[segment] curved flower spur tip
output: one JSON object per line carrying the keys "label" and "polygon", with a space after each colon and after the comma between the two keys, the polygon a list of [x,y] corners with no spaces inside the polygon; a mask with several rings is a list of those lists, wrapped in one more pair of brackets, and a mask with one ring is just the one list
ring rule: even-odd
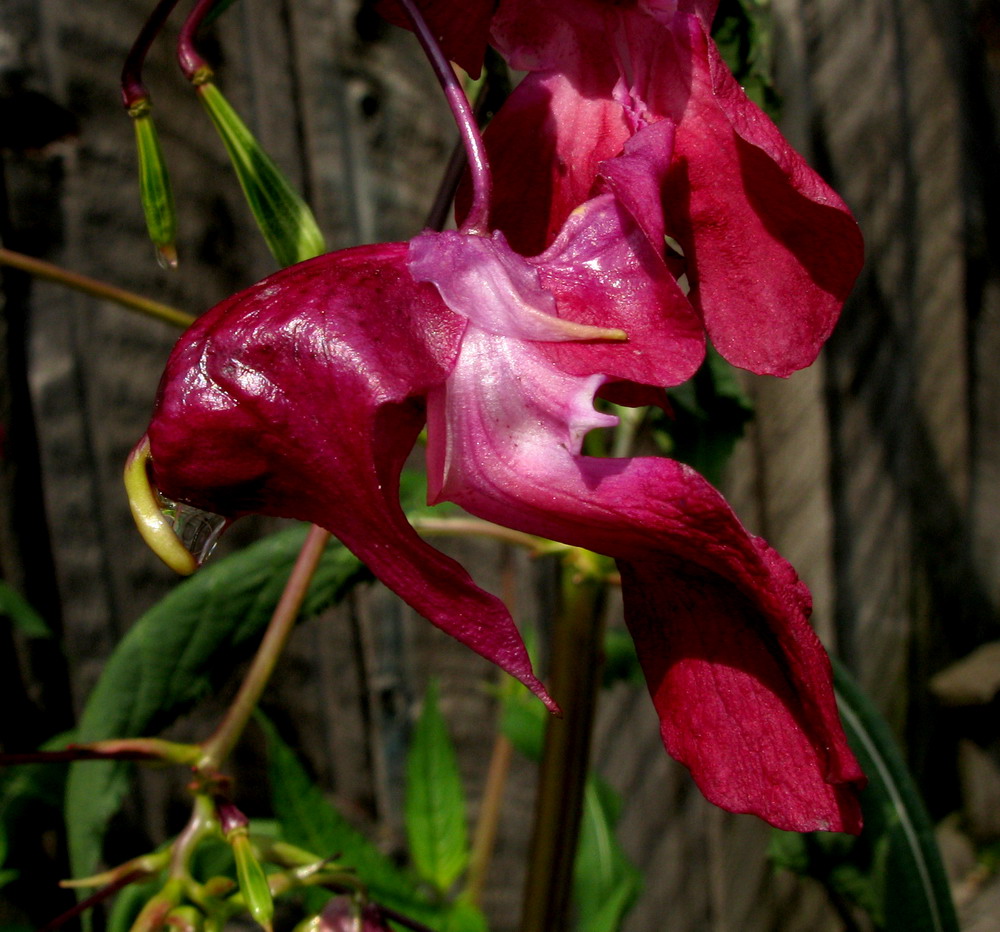
{"label": "curved flower spur tip", "polygon": [[173,502],[160,494],[153,485],[149,476],[150,446],[149,437],[145,435],[127,458],[124,474],[124,481],[133,518],[142,537],[155,554],[168,566],[181,575],[191,575],[209,555],[229,521],[223,517]]}
{"label": "curved flower spur tip", "polygon": [[166,565],[179,574],[189,575],[197,569],[198,563],[180,540],[162,511],[160,499],[149,478],[147,467],[150,457],[149,439],[145,435],[129,455],[124,472],[124,481],[128,495],[131,512],[141,535],[148,545]]}

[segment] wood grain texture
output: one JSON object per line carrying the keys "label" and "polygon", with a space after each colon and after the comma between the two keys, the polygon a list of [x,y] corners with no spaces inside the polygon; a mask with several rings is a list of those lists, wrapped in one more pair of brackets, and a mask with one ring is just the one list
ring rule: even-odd
{"label": "wood grain texture", "polygon": [[[786,133],[851,203],[866,236],[868,264],[835,336],[817,366],[786,381],[747,379],[758,415],[731,463],[726,489],[746,524],[790,558],[814,592],[816,630],[852,666],[907,744],[938,816],[962,805],[954,743],[926,689],[929,675],[997,632],[1000,568],[1000,243],[997,223],[1000,30],[990,4],[949,0],[772,0]],[[175,274],[158,269],[145,237],[135,178],[131,130],[116,98],[119,65],[150,4],[147,0],[0,0],[0,80],[18,79],[75,113],[81,126],[78,140],[43,153],[3,153],[11,229],[22,249],[197,313],[275,267],[252,225],[218,139],[171,61],[175,26],[151,56],[147,76],[178,199],[181,265]],[[368,5],[349,0],[241,0],[207,34],[205,45],[223,91],[313,206],[331,249],[418,232],[455,134],[413,38],[374,20]],[[176,333],[109,305],[35,282],[25,323],[45,501],[38,519],[50,529],[74,705],[78,710],[114,643],[174,581],[136,539],[120,487],[121,463],[145,426],[160,371]],[[265,702],[331,796],[392,853],[401,850],[402,764],[406,738],[428,678],[436,675],[475,815],[492,742],[491,668],[374,587],[297,632]],[[839,929],[839,920],[816,886],[772,873],[765,859],[768,831],[752,818],[727,816],[704,803],[682,768],[667,759],[645,691],[619,685],[602,698],[594,756],[596,769],[625,797],[621,841],[646,874],[646,888],[625,932],[753,932]],[[533,767],[517,758],[507,783],[505,816],[485,902],[496,932],[516,929],[535,778]],[[493,546],[444,545],[487,587],[512,601],[518,620],[544,628],[552,567]],[[126,857],[140,821],[154,843],[179,828],[181,779],[145,778],[111,847]],[[259,815],[267,793],[251,743],[238,760],[248,809]],[[202,735],[221,707],[222,698],[177,728],[177,734]],[[230,547],[260,531],[233,531]]]}

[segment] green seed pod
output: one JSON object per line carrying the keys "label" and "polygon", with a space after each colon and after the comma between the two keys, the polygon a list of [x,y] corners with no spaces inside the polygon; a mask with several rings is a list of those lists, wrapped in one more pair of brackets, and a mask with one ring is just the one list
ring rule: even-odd
{"label": "green seed pod", "polygon": [[133,119],[138,152],[140,191],[149,236],[156,248],[161,262],[166,266],[175,267],[177,263],[175,240],[176,236],[176,212],[167,168],[151,113],[151,108],[147,98],[130,107],[129,112]]}
{"label": "green seed pod", "polygon": [[321,254],[326,249],[323,237],[311,211],[256,140],[213,82],[206,80],[195,84],[200,98],[224,142],[254,217],[275,259],[284,267]]}

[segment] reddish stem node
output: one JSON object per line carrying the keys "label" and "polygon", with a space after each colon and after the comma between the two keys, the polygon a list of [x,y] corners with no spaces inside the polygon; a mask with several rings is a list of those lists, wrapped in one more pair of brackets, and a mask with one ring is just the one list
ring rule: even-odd
{"label": "reddish stem node", "polygon": [[128,110],[147,100],[150,95],[142,81],[142,72],[149,49],[159,34],[179,0],[159,0],[152,13],[146,21],[131,48],[123,66],[121,78],[121,92],[123,105]]}

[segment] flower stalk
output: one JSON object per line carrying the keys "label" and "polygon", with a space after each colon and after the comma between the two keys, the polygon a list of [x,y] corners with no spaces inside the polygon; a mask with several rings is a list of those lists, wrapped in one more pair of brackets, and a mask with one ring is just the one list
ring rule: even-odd
{"label": "flower stalk", "polygon": [[413,23],[414,31],[430,62],[442,88],[459,130],[467,158],[473,189],[472,205],[460,230],[465,233],[488,236],[490,232],[489,218],[492,189],[492,177],[489,163],[474,111],[452,66],[447,60],[414,0],[398,0]]}
{"label": "flower stalk", "polygon": [[250,668],[237,694],[216,731],[202,744],[202,754],[196,768],[203,773],[217,769],[227,757],[243,732],[277,663],[279,657],[290,635],[313,574],[330,536],[328,532],[314,525],[310,530]]}
{"label": "flower stalk", "polygon": [[577,549],[563,562],[560,610],[553,624],[549,681],[551,692],[563,712],[562,718],[551,717],[547,723],[529,859],[520,932],[563,932],[567,929],[575,859],[602,667],[603,612],[606,574],[597,555]]}
{"label": "flower stalk", "polygon": [[185,328],[195,321],[194,316],[162,303],[84,275],[66,270],[51,263],[4,248],[0,246],[0,264],[16,268],[38,278],[56,283],[99,299],[111,301],[131,310],[175,326]]}

